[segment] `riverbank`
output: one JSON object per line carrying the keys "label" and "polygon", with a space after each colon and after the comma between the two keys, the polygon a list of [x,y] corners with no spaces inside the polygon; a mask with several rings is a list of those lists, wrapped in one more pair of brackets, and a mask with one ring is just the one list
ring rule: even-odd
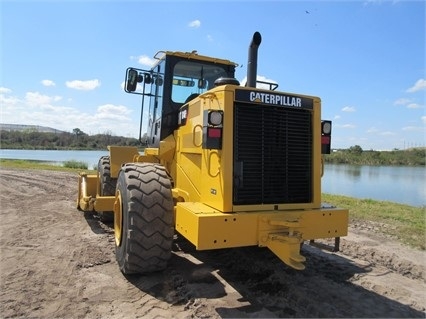
{"label": "riverbank", "polygon": [[72,133],[68,132],[40,132],[34,129],[30,129],[22,131],[10,130],[0,130],[0,144],[3,149],[41,150],[106,150],[108,145],[125,146],[132,146],[141,147],[139,139],[120,136],[116,136],[109,134],[101,134],[89,135],[77,128]]}
{"label": "riverbank", "polygon": [[322,194],[322,201],[333,204],[338,207],[349,209],[350,215],[350,223],[361,227],[364,222],[368,221],[370,225],[366,231],[372,233],[380,232],[403,243],[422,250],[426,250],[425,232],[426,234],[426,206],[418,207],[396,203],[388,201],[380,201],[369,199],[361,199],[338,195],[326,194]]}
{"label": "riverbank", "polygon": [[33,160],[11,159],[0,159],[0,167],[12,168],[25,169],[46,170],[53,171],[64,171],[75,172],[77,175],[81,171],[85,171],[92,174],[96,170],[92,169],[83,169],[79,167],[69,167],[58,165],[52,165],[52,163],[45,161]]}
{"label": "riverbank", "polygon": [[405,150],[381,151],[377,151],[373,150],[365,151],[359,146],[354,146],[348,149],[335,150],[330,154],[324,156],[325,163],[334,164],[364,165],[385,166],[426,166],[426,148],[413,148]]}
{"label": "riverbank", "polygon": [[[376,232],[381,232],[388,236],[397,239],[403,243],[420,249],[425,250],[425,235],[426,231],[425,224],[425,207],[417,207],[386,201],[380,201],[369,199],[361,199],[338,195],[323,194],[322,198],[323,202],[331,203],[336,206],[349,209],[350,213],[351,222],[362,225],[366,221],[370,222],[375,225],[373,229],[367,229],[367,231]],[[35,170],[46,170],[75,172],[76,176],[82,169],[67,168],[59,166],[51,165],[42,162],[21,160],[8,160],[0,159],[0,167],[15,168],[26,170],[32,169]],[[88,172],[96,172],[93,170],[84,170]]]}

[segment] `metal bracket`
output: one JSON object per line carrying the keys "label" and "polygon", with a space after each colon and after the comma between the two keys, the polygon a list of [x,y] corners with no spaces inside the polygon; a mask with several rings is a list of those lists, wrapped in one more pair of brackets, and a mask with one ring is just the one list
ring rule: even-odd
{"label": "metal bracket", "polygon": [[294,232],[292,236],[288,233],[272,233],[268,235],[268,239],[266,243],[266,246],[285,263],[291,267],[300,270],[305,270],[305,265],[302,263],[306,261],[306,258],[300,254],[300,246],[302,239]]}

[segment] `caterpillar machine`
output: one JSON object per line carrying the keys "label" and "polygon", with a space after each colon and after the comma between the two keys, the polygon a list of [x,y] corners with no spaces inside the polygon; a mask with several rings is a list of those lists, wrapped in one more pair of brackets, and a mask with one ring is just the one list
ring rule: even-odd
{"label": "caterpillar machine", "polygon": [[[330,153],[331,121],[321,121],[321,101],[318,97],[276,91],[278,84],[265,82],[259,84],[267,89],[257,88],[257,56],[261,38],[261,33],[255,32],[249,47],[247,84],[242,87],[234,75],[237,64],[228,60],[203,56],[194,51],[189,53],[161,51],[156,54],[157,64],[150,70],[131,68],[126,69],[125,92],[141,95],[142,102],[140,139],[143,125],[147,127],[146,147],[141,154],[136,147],[109,146],[109,156],[100,158],[97,174],[80,173],[77,206],[81,211],[96,211],[103,219],[113,218],[117,261],[120,269],[125,274],[150,272],[165,269],[170,258],[175,231],[192,243],[198,251],[247,246],[267,247],[290,267],[303,271],[305,258],[300,253],[302,242],[324,238],[334,239],[334,250],[339,250],[339,237],[347,235],[349,211],[321,203],[321,178],[324,170],[322,154]],[[143,107],[149,107],[147,124],[142,125]]]}

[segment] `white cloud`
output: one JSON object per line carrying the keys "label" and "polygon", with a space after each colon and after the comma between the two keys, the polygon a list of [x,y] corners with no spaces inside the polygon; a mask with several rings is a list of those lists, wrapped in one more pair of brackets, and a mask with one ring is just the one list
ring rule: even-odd
{"label": "white cloud", "polygon": [[[407,127],[403,127],[402,130],[405,131],[417,132],[421,132],[425,131],[425,127],[408,126]],[[426,122],[426,119],[425,120]]]}
{"label": "white cloud", "polygon": [[105,114],[110,113],[124,115],[130,114],[132,112],[127,107],[120,105],[106,104],[98,107],[97,110],[98,113],[103,113]]}
{"label": "white cloud", "polygon": [[[138,121],[133,121],[132,110],[122,105],[105,104],[97,107],[93,112],[90,106],[86,106],[82,109],[70,106],[65,106],[60,104],[64,99],[60,96],[52,96],[44,95],[38,92],[28,92],[22,97],[18,97],[6,94],[2,94],[1,92],[12,92],[8,89],[0,88],[1,121],[7,123],[48,126],[57,129],[67,131],[72,131],[79,122],[78,127],[86,133],[93,134],[114,130],[114,133],[124,136],[136,136],[138,133]],[[67,103],[71,103],[67,97]]]}
{"label": "white cloud", "polygon": [[350,106],[347,106],[343,108],[342,111],[345,112],[355,112],[356,110],[355,108]]}
{"label": "white cloud", "polygon": [[366,132],[370,134],[373,134],[381,136],[395,136],[396,134],[396,133],[389,131],[380,131],[378,128],[374,127],[370,127]]}
{"label": "white cloud", "polygon": [[425,124],[426,126],[426,116],[422,116],[421,119],[424,125]]}
{"label": "white cloud", "polygon": [[386,131],[378,133],[383,136],[392,136],[396,135],[394,132]]}
{"label": "white cloud", "polygon": [[[76,119],[76,117],[79,113],[77,110],[69,107],[59,106],[55,106],[54,103],[56,103],[63,98],[59,96],[50,96],[41,94],[38,92],[27,92],[22,99],[13,96],[1,97],[0,98],[2,105],[2,122],[7,123],[24,124],[48,126],[63,130],[71,123],[75,123],[83,118]],[[73,115],[72,119],[69,115]]]}
{"label": "white cloud", "polygon": [[212,36],[211,35],[207,35],[207,39],[209,42],[213,42],[214,40]]}
{"label": "white cloud", "polygon": [[57,85],[52,81],[50,80],[45,79],[47,80],[43,80],[41,81],[42,85],[46,86],[48,87]]}
{"label": "white cloud", "polygon": [[38,92],[27,92],[25,96],[26,103],[31,106],[35,106],[37,107],[50,105],[51,103],[59,101],[63,98],[59,96],[53,96],[43,95]]}
{"label": "white cloud", "polygon": [[398,99],[394,102],[394,105],[402,105],[410,109],[415,109],[422,108],[422,105],[415,103],[414,103],[412,99],[402,98]]}
{"label": "white cloud", "polygon": [[356,128],[356,125],[352,124],[343,124],[339,125],[335,125],[335,126],[340,128],[351,129]]}
{"label": "white cloud", "polygon": [[20,100],[18,98],[11,96],[5,96],[5,95],[0,93],[0,101],[1,109],[3,116],[7,111],[9,108],[10,112],[15,106],[19,104]]}
{"label": "white cloud", "polygon": [[140,56],[131,56],[130,59],[132,60],[136,60],[139,64],[149,67],[155,66],[153,65],[159,60],[157,60],[146,55],[142,55]]}
{"label": "white cloud", "polygon": [[394,105],[405,105],[411,102],[411,100],[406,98],[399,98],[401,99],[397,99],[394,103]]}
{"label": "white cloud", "polygon": [[423,108],[422,107],[422,106],[416,103],[411,103],[405,106],[408,108],[413,109]]}
{"label": "white cloud", "polygon": [[[278,82],[261,75],[257,75],[256,80],[258,81],[270,83],[274,84],[278,84]],[[260,89],[270,90],[270,85],[265,83],[258,83],[257,82],[256,87]],[[240,85],[242,86],[245,86],[247,82],[247,76],[246,76],[240,81]]]}
{"label": "white cloud", "polygon": [[335,115],[334,118],[334,120],[337,120],[341,118],[341,116],[339,115]]}
{"label": "white cloud", "polygon": [[194,20],[192,21],[187,25],[191,28],[199,28],[201,25],[201,21],[199,20]]}
{"label": "white cloud", "polygon": [[66,86],[69,88],[80,90],[93,90],[101,85],[100,81],[97,79],[93,79],[95,80],[90,80],[82,81],[80,80],[66,81]]}
{"label": "white cloud", "polygon": [[2,87],[0,87],[0,94],[8,94],[12,92],[12,90],[8,88]]}
{"label": "white cloud", "polygon": [[375,5],[380,5],[384,3],[386,4],[388,3],[392,3],[390,4],[394,5],[400,1],[401,0],[395,0],[391,1],[385,0],[365,0],[363,4],[364,6]]}
{"label": "white cloud", "polygon": [[370,5],[371,4],[378,4],[382,3],[382,0],[367,0],[365,1],[364,1],[363,5],[366,6]]}
{"label": "white cloud", "polygon": [[367,132],[368,133],[376,133],[380,131],[375,127],[372,127],[368,129]]}
{"label": "white cloud", "polygon": [[102,105],[97,108],[97,112],[95,116],[96,119],[103,120],[109,120],[126,121],[130,121],[131,119],[127,116],[132,112],[126,107],[121,105],[105,104],[106,105]]}
{"label": "white cloud", "polygon": [[8,107],[12,107],[19,103],[19,99],[15,97],[11,96],[7,96],[13,91],[11,89],[3,87],[0,87],[0,103],[2,114],[3,114],[8,111],[6,111]]}
{"label": "white cloud", "polygon": [[413,86],[406,90],[406,92],[411,93],[418,92],[416,91],[426,90],[426,80],[424,79],[419,79]]}

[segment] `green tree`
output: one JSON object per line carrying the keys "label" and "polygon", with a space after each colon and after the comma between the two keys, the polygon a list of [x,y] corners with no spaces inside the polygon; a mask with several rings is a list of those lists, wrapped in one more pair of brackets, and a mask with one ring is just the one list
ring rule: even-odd
{"label": "green tree", "polygon": [[354,145],[349,148],[349,152],[357,155],[361,155],[363,151],[363,149],[358,145]]}
{"label": "green tree", "polygon": [[84,133],[84,132],[78,128],[74,128],[73,130],[73,134],[75,134],[78,140],[78,136],[85,134]]}

